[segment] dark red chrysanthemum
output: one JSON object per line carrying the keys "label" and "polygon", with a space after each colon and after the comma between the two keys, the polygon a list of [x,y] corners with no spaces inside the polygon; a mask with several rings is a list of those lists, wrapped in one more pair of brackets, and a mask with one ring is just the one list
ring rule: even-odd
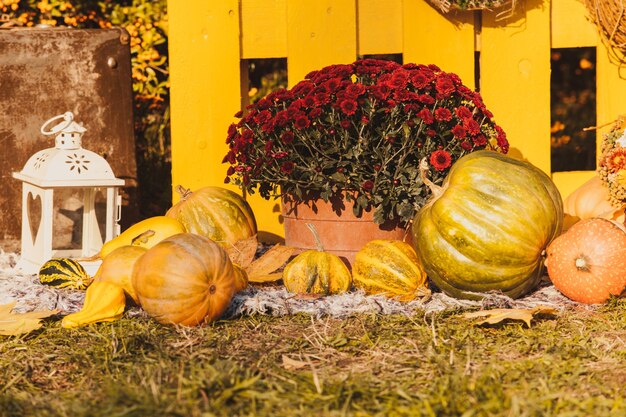
{"label": "dark red chrysanthemum", "polygon": [[455,92],[456,88],[453,81],[451,77],[444,73],[442,73],[437,77],[435,85],[436,91],[440,95],[444,98],[449,96]]}
{"label": "dark red chrysanthemum", "polygon": [[310,125],[310,121],[309,118],[303,115],[300,115],[296,117],[294,124],[295,127],[300,130],[306,129]]}
{"label": "dark red chrysanthemum", "polygon": [[459,125],[455,125],[452,129],[452,134],[453,132],[454,137],[462,139],[465,138],[467,133],[463,126]]}
{"label": "dark red chrysanthemum", "polygon": [[429,109],[425,108],[417,112],[417,116],[423,120],[426,124],[432,124],[434,121],[433,115]]}
{"label": "dark red chrysanthemum", "polygon": [[450,121],[452,118],[452,113],[448,108],[442,107],[440,107],[435,110],[434,115],[436,120],[439,121]]}
{"label": "dark red chrysanthemum", "polygon": [[451,166],[452,161],[450,153],[444,150],[436,150],[431,154],[430,159],[430,163],[437,171],[442,171]]}
{"label": "dark red chrysanthemum", "polygon": [[294,139],[294,135],[293,132],[289,131],[284,131],[281,136],[281,140],[284,144],[288,144],[292,143]]}
{"label": "dark red chrysanthemum", "polygon": [[455,111],[456,115],[460,118],[463,119],[472,117],[472,112],[465,106],[459,106]]}
{"label": "dark red chrysanthemum", "polygon": [[282,163],[280,168],[283,173],[289,174],[292,172],[293,172],[295,165],[292,161],[286,161]]}
{"label": "dark red chrysanthemum", "polygon": [[351,127],[352,124],[350,120],[344,119],[345,120],[341,120],[340,125],[343,129],[347,129]]}
{"label": "dark red chrysanthemum", "polygon": [[347,115],[354,115],[358,107],[358,103],[354,100],[350,99],[345,99],[347,100],[343,100],[340,104],[340,107],[343,113]]}
{"label": "dark red chrysanthemum", "polygon": [[362,188],[366,191],[371,191],[374,187],[374,182],[370,180],[365,180],[362,184]]}

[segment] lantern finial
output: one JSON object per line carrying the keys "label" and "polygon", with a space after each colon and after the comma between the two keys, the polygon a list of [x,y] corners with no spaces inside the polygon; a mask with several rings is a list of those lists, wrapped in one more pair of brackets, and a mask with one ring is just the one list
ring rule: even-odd
{"label": "lantern finial", "polygon": [[[41,128],[41,133],[47,136],[56,134],[55,141],[55,147],[58,149],[79,149],[82,145],[81,136],[86,130],[82,125],[75,122],[73,113],[69,111],[61,115],[54,116],[43,124]],[[49,124],[58,119],[63,119],[63,121],[54,126],[47,132],[46,128]]]}

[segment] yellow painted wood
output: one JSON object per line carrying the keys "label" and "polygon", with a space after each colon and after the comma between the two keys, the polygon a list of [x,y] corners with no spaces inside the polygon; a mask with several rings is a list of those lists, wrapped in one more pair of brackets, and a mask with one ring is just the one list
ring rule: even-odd
{"label": "yellow painted wood", "polygon": [[[227,166],[221,163],[228,149],[225,143],[227,129],[240,105],[239,9],[237,0],[208,1],[194,0],[183,2],[171,0],[168,5],[170,27],[169,36],[170,77],[171,83],[172,186],[180,184],[193,190],[208,185],[223,185]],[[179,197],[173,192],[175,201]]]}
{"label": "yellow painted wood", "polygon": [[310,72],[332,64],[352,63],[357,57],[356,42],[356,4],[354,0],[287,0],[287,7],[288,84],[292,86],[301,80]]}
{"label": "yellow painted wood", "polygon": [[562,198],[564,199],[574,191],[595,175],[595,171],[572,171],[568,172],[556,172],[552,174],[552,179],[561,194]]}
{"label": "yellow painted wood", "polygon": [[626,64],[620,65],[619,62],[614,62],[611,58],[616,52],[607,48],[602,42],[599,42],[596,59],[597,64],[596,73],[597,93],[596,91],[597,113],[597,125],[599,128],[597,131],[597,156],[600,157],[600,148],[602,136],[610,131],[614,125],[612,122],[617,120],[621,116],[626,117]]}
{"label": "yellow painted wood", "polygon": [[403,18],[402,22],[403,34],[403,63],[434,64],[440,67],[443,71],[456,73],[467,87],[474,89],[474,50],[475,46],[474,23],[474,13],[466,11],[450,12],[444,16],[426,1],[403,1]]}
{"label": "yellow painted wood", "polygon": [[511,146],[511,154],[523,157],[547,173],[551,172],[550,163],[550,13],[549,0],[526,0],[526,8],[518,8],[514,16],[502,21],[496,21],[496,13],[483,12],[482,47],[480,62],[480,90],[486,105],[494,114],[495,120],[505,131]]}
{"label": "yellow painted wood", "polygon": [[358,36],[358,55],[390,54],[397,53],[402,53],[403,38],[402,25],[402,0],[357,0]]}
{"label": "yellow painted wood", "polygon": [[587,18],[588,12],[586,7],[581,0],[552,0],[552,48],[568,48],[596,46],[598,39],[598,33],[595,25]]}
{"label": "yellow painted wood", "polygon": [[246,0],[241,2],[242,46],[242,56],[244,59],[257,58],[268,58],[283,57],[287,56],[287,38],[286,34],[287,28],[286,20],[287,6],[287,0]]}

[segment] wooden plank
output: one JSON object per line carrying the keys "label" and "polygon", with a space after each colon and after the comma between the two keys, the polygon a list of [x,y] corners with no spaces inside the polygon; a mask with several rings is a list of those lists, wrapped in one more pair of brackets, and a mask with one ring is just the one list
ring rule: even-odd
{"label": "wooden plank", "polygon": [[587,47],[596,46],[598,39],[598,33],[595,25],[588,18],[588,10],[581,0],[552,0],[552,21],[551,42],[552,48],[566,48]]}
{"label": "wooden plank", "polygon": [[403,40],[402,23],[402,0],[357,0],[358,36],[358,55],[389,54],[402,53]]}
{"label": "wooden plank", "polygon": [[244,59],[257,58],[264,58],[285,57],[287,54],[287,26],[286,22],[287,6],[286,0],[247,0],[241,1],[242,49],[242,56]]}
{"label": "wooden plank", "polygon": [[[228,126],[233,120],[233,116],[241,107],[240,84],[239,8],[237,0],[210,1],[191,0],[186,2],[170,1],[168,11],[170,23],[169,42],[170,73],[171,87],[172,183],[174,187],[179,184],[194,189],[209,185],[224,186],[226,167],[221,161],[228,149],[225,140]],[[175,202],[179,197],[173,192]]]}
{"label": "wooden plank", "polygon": [[495,13],[487,12],[483,13],[482,42],[480,69],[481,94],[487,107],[494,113],[495,120],[505,131],[511,146],[511,155],[526,159],[547,173],[551,173],[550,164],[550,14],[549,2],[544,0],[527,0],[525,8],[518,8],[514,15],[505,20],[498,21]]}
{"label": "wooden plank", "polygon": [[597,155],[600,156],[600,148],[603,135],[609,132],[613,126],[612,122],[621,116],[626,116],[626,107],[624,104],[624,98],[626,95],[626,65],[614,61],[615,56],[615,52],[608,49],[604,44],[600,43],[597,49],[596,59],[597,63],[596,72],[596,82],[597,86],[596,97],[596,103],[597,125],[601,126],[597,131]]}
{"label": "wooden plank", "polygon": [[304,78],[307,73],[332,64],[351,63],[357,58],[356,41],[356,6],[354,0],[318,0],[314,2],[306,0],[288,0],[287,7],[287,25],[288,69],[289,85],[292,86]]}
{"label": "wooden plank", "polygon": [[405,63],[434,64],[440,67],[443,71],[456,73],[467,87],[474,89],[474,55],[475,41],[473,12],[453,12],[443,15],[425,1],[403,1],[403,58]]}
{"label": "wooden plank", "polygon": [[579,187],[595,175],[595,171],[572,171],[568,172],[556,172],[552,174],[552,179],[561,194],[562,198],[564,199]]}

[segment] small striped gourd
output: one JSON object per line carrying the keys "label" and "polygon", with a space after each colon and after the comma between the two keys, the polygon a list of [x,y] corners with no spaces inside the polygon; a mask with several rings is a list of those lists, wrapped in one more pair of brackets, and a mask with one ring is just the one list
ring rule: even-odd
{"label": "small striped gourd", "polygon": [[42,284],[58,288],[78,289],[82,290],[86,289],[92,280],[82,265],[76,260],[69,258],[52,258],[44,263],[41,267],[38,274],[39,279]]}
{"label": "small striped gourd", "polygon": [[326,295],[337,294],[345,292],[349,290],[352,283],[352,277],[350,271],[339,256],[324,251],[323,246],[317,233],[313,225],[307,224],[314,236],[317,244],[317,250],[307,250],[299,254],[286,265],[283,271],[283,282],[287,290],[292,293]]}
{"label": "small striped gourd", "polygon": [[366,294],[381,294],[402,301],[409,301],[421,295],[425,295],[429,292],[426,285],[426,274],[412,246],[405,242],[397,240],[381,240],[370,241],[356,253],[352,269],[354,287],[364,290]]}

